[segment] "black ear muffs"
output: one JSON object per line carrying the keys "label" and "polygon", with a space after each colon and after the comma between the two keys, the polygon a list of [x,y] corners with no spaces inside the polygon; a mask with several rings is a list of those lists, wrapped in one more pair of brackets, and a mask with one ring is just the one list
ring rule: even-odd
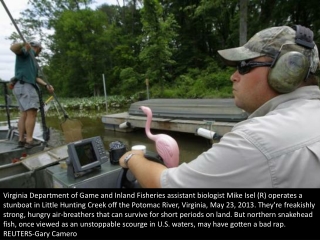
{"label": "black ear muffs", "polygon": [[[274,60],[274,61],[268,76],[268,82],[271,87],[275,90],[280,93],[287,93],[295,90],[308,76],[310,72],[310,66],[311,62],[310,59],[300,52],[296,51],[287,52],[281,55],[282,46]],[[305,48],[310,49],[310,55],[311,57],[311,52],[315,45],[313,41],[313,33],[310,29],[297,25],[292,28],[296,30],[296,36],[295,43]]]}

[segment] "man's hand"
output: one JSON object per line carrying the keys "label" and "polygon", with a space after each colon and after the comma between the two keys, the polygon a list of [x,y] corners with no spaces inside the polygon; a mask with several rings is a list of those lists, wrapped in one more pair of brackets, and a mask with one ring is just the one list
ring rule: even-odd
{"label": "man's hand", "polygon": [[54,89],[52,85],[47,84],[46,87],[48,91],[48,92],[52,94],[54,91]]}
{"label": "man's hand", "polygon": [[24,46],[27,52],[28,51],[32,48],[31,47],[30,43],[24,43]]}
{"label": "man's hand", "polygon": [[139,156],[144,157],[144,153],[142,151],[138,150],[132,150],[134,151],[129,151],[124,154],[119,160],[119,165],[124,168],[128,168],[128,167],[124,160],[125,160],[125,158],[131,154],[136,155],[141,155]]}

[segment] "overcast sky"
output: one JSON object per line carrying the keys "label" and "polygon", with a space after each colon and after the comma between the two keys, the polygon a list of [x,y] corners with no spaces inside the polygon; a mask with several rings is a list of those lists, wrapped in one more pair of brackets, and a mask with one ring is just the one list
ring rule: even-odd
{"label": "overcast sky", "polygon": [[[0,2],[0,79],[5,80],[10,80],[10,78],[14,76],[14,71],[15,57],[14,53],[11,52],[9,48],[10,48],[11,41],[5,39],[10,36],[12,32],[16,31],[16,30],[2,4]],[[28,0],[3,0],[6,6],[10,12],[13,18],[16,19],[20,18],[20,12],[21,12],[28,8]],[[118,4],[117,0],[95,0],[95,4],[91,7],[94,9],[99,6],[105,3],[111,5],[116,5]],[[121,6],[122,1],[119,1]]]}

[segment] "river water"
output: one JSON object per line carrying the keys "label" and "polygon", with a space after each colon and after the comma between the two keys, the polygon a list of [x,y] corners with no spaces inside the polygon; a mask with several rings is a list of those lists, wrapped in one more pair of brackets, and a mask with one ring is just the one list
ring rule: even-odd
{"label": "river water", "polygon": [[[78,111],[74,112],[67,112],[68,119],[73,120],[73,119],[78,120],[82,123],[82,134],[83,138],[88,138],[96,136],[100,136],[103,140],[106,151],[108,151],[110,143],[116,141],[120,141],[125,144],[128,150],[135,145],[146,145],[147,150],[155,152],[155,146],[154,142],[147,138],[144,129],[138,129],[132,132],[125,133],[108,130],[104,128],[101,117],[104,113],[93,111]],[[180,162],[188,162],[196,158],[201,153],[207,150],[211,147],[211,142],[207,139],[188,133],[155,130],[151,129],[152,134],[165,133],[173,137],[178,143],[180,151]],[[55,113],[50,109],[46,118],[46,124],[50,129],[50,135],[49,146],[59,146],[65,143],[63,133],[61,129],[61,125],[65,120],[62,114]],[[0,121],[6,121],[6,115],[5,111],[0,111]],[[11,119],[16,119],[19,113],[15,112],[11,114]],[[117,112],[123,112],[120,110],[116,110],[112,112],[108,112],[109,115]],[[39,113],[38,120],[41,122]]]}

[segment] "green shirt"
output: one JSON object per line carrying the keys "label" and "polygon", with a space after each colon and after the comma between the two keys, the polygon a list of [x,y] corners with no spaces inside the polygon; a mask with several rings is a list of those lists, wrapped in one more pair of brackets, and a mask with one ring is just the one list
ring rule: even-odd
{"label": "green shirt", "polygon": [[[21,53],[16,55],[15,72],[15,77],[18,79],[28,83],[35,84],[36,84],[36,79],[38,75],[38,69],[35,62],[36,60],[34,59],[35,53],[33,49],[31,49],[28,53],[25,48],[22,48],[22,52]],[[32,54],[33,56],[30,55]]]}

